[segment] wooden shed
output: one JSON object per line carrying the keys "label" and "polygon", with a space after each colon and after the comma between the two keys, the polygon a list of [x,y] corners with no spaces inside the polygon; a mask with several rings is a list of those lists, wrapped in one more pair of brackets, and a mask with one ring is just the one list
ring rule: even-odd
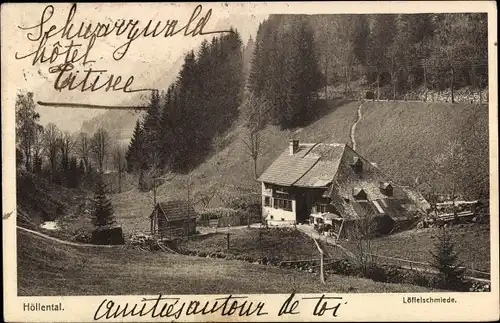
{"label": "wooden shed", "polygon": [[151,224],[151,234],[159,236],[161,238],[172,238],[195,234],[196,232],[196,221],[197,215],[192,205],[190,205],[187,201],[179,200],[173,200],[171,201],[158,203],[150,216]]}

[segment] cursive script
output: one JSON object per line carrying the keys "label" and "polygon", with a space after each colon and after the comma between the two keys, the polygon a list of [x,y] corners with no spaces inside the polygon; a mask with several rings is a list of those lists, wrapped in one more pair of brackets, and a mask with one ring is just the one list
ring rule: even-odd
{"label": "cursive script", "polygon": [[202,302],[198,301],[181,302],[179,298],[169,298],[159,295],[158,297],[150,299],[142,298],[141,304],[118,304],[111,300],[106,299],[101,302],[94,315],[94,320],[118,318],[119,317],[149,316],[152,318],[171,318],[178,319],[183,315],[187,316],[200,314],[204,315],[211,314],[217,314],[222,316],[239,315],[237,316],[267,315],[268,313],[263,310],[265,304],[261,302],[256,303],[247,301],[247,296],[237,297],[231,295],[221,298],[216,298],[213,302],[209,301]]}
{"label": "cursive script", "polygon": [[[144,24],[136,19],[120,19],[109,22],[82,22],[78,24],[74,22],[77,11],[77,4],[73,4],[70,9],[65,22],[62,26],[51,23],[54,13],[54,7],[50,5],[46,6],[36,24],[31,26],[17,26],[27,32],[26,37],[28,41],[36,44],[36,49],[31,52],[23,54],[16,52],[15,59],[31,59],[31,65],[50,63],[49,72],[56,74],[55,89],[59,91],[65,89],[69,91],[78,90],[82,92],[102,90],[106,91],[122,91],[127,93],[141,91],[147,91],[152,89],[133,89],[134,76],[129,76],[123,84],[122,77],[112,74],[106,80],[102,81],[103,74],[109,71],[105,68],[95,68],[88,66],[80,75],[78,70],[74,71],[74,63],[80,63],[84,66],[97,62],[90,58],[92,50],[97,40],[111,36],[126,39],[112,52],[112,58],[116,61],[123,59],[134,42],[139,38],[172,37],[178,35],[194,37],[200,35],[231,32],[230,30],[210,31],[204,30],[212,14],[211,8],[204,15],[202,5],[198,5],[193,11],[185,24],[181,25],[177,19],[155,22],[151,20]],[[79,75],[84,77],[79,79]]]}

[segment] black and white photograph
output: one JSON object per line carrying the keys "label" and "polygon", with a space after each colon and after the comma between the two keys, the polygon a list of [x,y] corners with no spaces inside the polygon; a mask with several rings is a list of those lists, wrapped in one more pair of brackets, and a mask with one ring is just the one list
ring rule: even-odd
{"label": "black and white photograph", "polygon": [[[52,314],[55,322],[71,313],[65,297],[99,296],[84,321],[125,317],[110,296],[156,295],[154,309],[163,317],[162,295],[221,295],[222,316],[237,311],[244,321],[268,312],[272,321],[282,304],[244,303],[233,295],[285,295],[291,299],[278,315],[289,314],[282,320],[332,320],[332,316],[349,317],[349,296],[357,294],[398,295],[396,307],[412,302],[465,304],[465,297],[490,297],[498,302],[498,258],[498,211],[498,149],[496,67],[496,11],[492,21],[490,2],[479,2],[485,8],[462,12],[450,3],[445,10],[409,12],[402,5],[380,12],[327,10],[328,4],[315,3],[315,11],[301,10],[297,3],[269,3],[270,8],[249,3],[42,3],[2,5],[2,150],[4,254],[10,248],[13,274],[11,298],[21,297],[18,315]],[[294,294],[341,295],[346,302],[308,303],[309,313],[294,317]],[[174,309],[179,313],[215,313],[216,306],[187,300],[186,308]],[[409,304],[404,311],[418,311],[424,308]],[[436,312],[449,305],[431,304]],[[50,296],[53,301],[27,300]],[[6,186],[6,173],[14,181]]]}

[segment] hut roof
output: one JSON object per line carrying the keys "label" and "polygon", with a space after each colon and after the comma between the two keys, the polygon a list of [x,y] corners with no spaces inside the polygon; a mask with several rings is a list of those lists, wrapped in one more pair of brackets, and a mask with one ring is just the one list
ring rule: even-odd
{"label": "hut roof", "polygon": [[[157,203],[156,209],[158,213],[164,215],[168,221],[172,221],[187,220],[189,216],[189,218],[196,218],[196,212],[191,204],[186,201],[182,200],[170,200],[172,201],[161,202]],[[150,218],[154,216],[154,212],[151,212]]]}

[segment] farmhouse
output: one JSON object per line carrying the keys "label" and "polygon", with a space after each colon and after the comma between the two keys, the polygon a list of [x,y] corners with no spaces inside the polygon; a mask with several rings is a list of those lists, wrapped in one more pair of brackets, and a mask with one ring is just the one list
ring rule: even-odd
{"label": "farmhouse", "polygon": [[155,208],[150,216],[151,226],[151,234],[158,236],[161,238],[169,238],[195,234],[196,232],[196,219],[197,215],[192,205],[186,201],[178,200],[172,200],[172,201],[157,203]]}
{"label": "farmhouse", "polygon": [[262,185],[262,216],[271,225],[306,223],[316,219],[320,215],[332,222],[334,227],[346,226],[359,220],[370,217],[376,220],[381,231],[391,231],[395,224],[417,218],[428,205],[420,194],[386,179],[378,168],[355,152],[352,148],[345,144],[331,143],[304,144],[296,140],[291,140],[289,146],[258,179]]}

